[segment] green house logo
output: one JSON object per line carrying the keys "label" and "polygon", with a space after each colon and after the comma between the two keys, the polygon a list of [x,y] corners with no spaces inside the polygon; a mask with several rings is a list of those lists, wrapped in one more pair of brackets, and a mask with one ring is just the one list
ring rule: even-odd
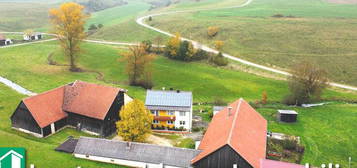
{"label": "green house logo", "polygon": [[23,148],[0,148],[0,168],[25,168],[25,149]]}

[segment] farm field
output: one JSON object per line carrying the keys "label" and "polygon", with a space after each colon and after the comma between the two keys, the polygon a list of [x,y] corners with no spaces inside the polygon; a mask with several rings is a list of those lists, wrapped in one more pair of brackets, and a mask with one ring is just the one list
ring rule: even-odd
{"label": "farm field", "polygon": [[[327,70],[330,78],[335,82],[357,85],[357,71],[356,67],[357,63],[356,44],[357,32],[355,23],[357,20],[356,5],[347,5],[333,4],[317,0],[310,1],[264,0],[254,0],[251,4],[243,8],[206,11],[168,15],[154,17],[152,22],[147,22],[151,25],[172,33],[179,32],[184,36],[198,41],[213,47],[214,41],[221,40],[225,42],[224,51],[235,56],[249,60],[264,65],[286,69],[302,60],[309,61],[318,64],[323,68]],[[216,37],[212,38],[207,36],[207,27],[214,26],[220,27],[220,31]],[[277,14],[281,14],[286,17],[271,17]]]}
{"label": "farm field", "polygon": [[[97,74],[91,73],[71,73],[67,71],[67,67],[48,65],[48,55],[53,53],[53,59],[59,63],[64,63],[64,59],[57,47],[57,42],[47,42],[45,43],[1,49],[3,54],[0,58],[0,75],[5,77],[35,92],[41,92],[73,81],[77,79],[92,82],[121,87],[129,90],[129,95],[144,100],[145,96],[145,90],[137,87],[129,87],[126,82],[127,77],[124,73],[125,63],[117,61],[126,50],[110,46],[87,43],[83,44],[83,50],[78,63],[84,69],[103,72],[105,80],[115,82],[116,84],[106,83],[96,79]],[[229,102],[241,97],[249,101],[259,100],[264,89],[268,92],[269,101],[273,102],[280,101],[287,91],[286,82],[265,78],[242,72],[213,67],[203,62],[186,63],[175,61],[159,56],[154,63],[154,75],[155,90],[164,87],[174,87],[175,89],[192,90],[194,94],[194,102],[210,102],[216,97],[220,97]],[[326,161],[335,161],[345,165],[347,155],[357,156],[355,152],[350,150],[354,145],[353,123],[356,113],[356,105],[333,102],[328,105],[310,109],[296,108],[300,113],[299,122],[291,125],[276,123],[273,115],[279,108],[290,108],[277,103],[257,109],[269,120],[269,130],[302,136],[302,141],[306,148],[306,153],[301,163],[309,162],[315,164],[319,164]],[[69,160],[65,162],[70,166],[80,164],[87,167],[104,166],[109,167],[113,165],[91,162],[84,162],[71,156],[53,151],[53,149],[70,135],[78,136],[83,135],[71,129],[67,129],[46,139],[38,139],[22,134],[10,129],[10,122],[9,118],[22,96],[0,84],[0,99],[1,103],[0,112],[1,117],[0,132],[0,137],[7,137],[6,142],[0,144],[12,146],[14,142],[28,145],[30,150],[29,154],[31,158],[29,162],[39,165],[48,165],[51,160],[36,160],[36,156],[41,154],[32,150],[38,148],[49,152],[49,157],[53,156],[61,160]],[[357,95],[352,93],[344,93],[328,90],[322,98],[329,99],[334,98],[357,99]],[[315,160],[318,156],[319,160]]]}

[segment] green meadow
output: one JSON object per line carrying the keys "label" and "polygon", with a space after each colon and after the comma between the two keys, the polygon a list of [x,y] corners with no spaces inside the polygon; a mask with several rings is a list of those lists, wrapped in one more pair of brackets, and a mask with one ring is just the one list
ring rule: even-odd
{"label": "green meadow", "polygon": [[[213,47],[216,40],[221,40],[225,42],[223,51],[238,57],[246,59],[256,63],[287,70],[293,65],[303,61],[308,61],[318,65],[327,70],[329,78],[335,82],[357,85],[357,69],[355,68],[357,64],[357,51],[356,47],[357,27],[355,23],[357,20],[357,5],[343,5],[331,4],[318,0],[304,0],[300,1],[278,0],[254,0],[251,4],[243,8],[215,10],[187,13],[161,16],[153,18],[153,21],[147,23],[151,25],[173,33],[177,32],[181,33],[184,37],[188,37],[209,45]],[[208,37],[206,29],[210,26],[215,26],[220,27],[220,31],[216,37],[212,38]],[[271,16],[281,14],[285,16],[279,18]]]}

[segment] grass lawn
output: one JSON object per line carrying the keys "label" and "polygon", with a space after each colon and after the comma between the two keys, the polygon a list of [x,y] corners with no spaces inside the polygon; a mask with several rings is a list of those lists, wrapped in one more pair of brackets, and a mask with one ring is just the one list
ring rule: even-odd
{"label": "grass lawn", "polygon": [[[301,60],[309,61],[317,64],[328,71],[328,75],[333,81],[353,85],[357,85],[357,68],[357,48],[356,50],[357,25],[353,23],[357,22],[357,5],[345,5],[331,4],[317,0],[303,0],[299,1],[279,0],[254,0],[253,3],[243,8],[206,11],[182,14],[168,15],[156,17],[149,24],[162,29],[173,33],[179,32],[185,37],[191,38],[212,46],[216,40],[221,40],[225,42],[224,51],[238,57],[243,58],[261,64],[274,67],[277,66],[282,69],[287,69]],[[210,26],[217,26],[221,29],[217,36],[213,38],[207,37],[207,28]],[[291,15],[295,18],[278,18],[270,17],[275,14]]]}
{"label": "grass lawn", "polygon": [[[314,166],[330,163],[339,164],[343,167],[347,167],[348,163],[348,157],[357,158],[357,143],[356,139],[357,133],[355,129],[356,127],[357,113],[357,104],[349,104],[333,102],[324,106],[309,108],[294,108],[281,105],[267,105],[264,107],[256,109],[269,121],[268,126],[270,131],[284,133],[289,135],[300,136],[303,144],[305,147],[305,152],[303,158],[302,163],[310,163]],[[276,122],[276,113],[278,109],[291,109],[296,110],[299,114],[297,123],[291,124],[285,124]]]}
{"label": "grass lawn", "polygon": [[[67,67],[51,66],[47,64],[47,58],[49,54],[54,53],[53,58],[59,62],[65,62],[56,42],[47,42],[43,43],[2,49],[2,54],[0,58],[0,75],[5,77],[35,92],[42,92],[78,79],[85,81],[117,86],[128,89],[131,96],[144,100],[146,90],[136,87],[127,86],[127,77],[124,73],[125,63],[117,61],[126,50],[110,46],[85,43],[78,61],[79,67],[102,72],[107,80],[119,82],[119,84],[109,84],[96,80],[96,74],[90,73],[69,73]],[[279,81],[242,72],[232,70],[213,67],[203,62],[186,63],[172,60],[159,56],[154,63],[154,76],[155,89],[161,89],[162,87],[193,91],[195,102],[212,102],[217,96],[229,102],[241,97],[249,101],[260,99],[262,91],[266,89],[270,101],[280,101],[287,91],[287,85],[285,81]],[[113,165],[109,165],[75,159],[70,155],[54,152],[53,149],[70,135],[78,136],[82,134],[70,129],[62,131],[55,135],[43,140],[24,135],[10,129],[9,117],[23,96],[19,95],[3,85],[0,89],[0,120],[0,142],[5,141],[3,146],[14,146],[16,142],[29,148],[30,163],[35,163],[42,167],[51,163],[51,159],[40,159],[41,152],[32,150],[38,148],[48,152],[50,157],[58,158],[60,164],[62,159],[70,168],[80,163],[82,167],[109,166]],[[303,161],[311,161],[318,156],[324,159],[312,162],[317,163],[330,159],[334,156],[344,158],[349,149],[344,145],[334,145],[333,148],[339,151],[333,155],[329,155],[329,150],[322,149],[327,142],[336,143],[333,138],[328,138],[320,142],[321,134],[325,134],[325,130],[318,129],[312,131],[307,125],[293,127],[289,125],[286,127],[272,123],[269,129],[276,131],[285,132],[302,136],[304,143],[307,147],[307,154]],[[309,121],[321,120],[332,121],[339,117],[346,119],[339,113],[346,113],[356,107],[347,108],[339,104],[331,106],[319,107],[318,116],[312,116]],[[334,129],[336,133],[344,144],[354,143],[352,134],[347,134],[348,130],[352,131],[354,118],[348,114],[344,116],[349,117],[343,129]],[[323,98],[336,98],[357,99],[357,94],[339,92],[327,89]],[[258,109],[267,116],[277,109],[274,107]],[[299,124],[307,119],[302,111]],[[186,144],[181,142],[180,146],[186,146],[190,144],[188,139]],[[328,128],[324,124],[317,127]],[[305,114],[315,114],[311,113],[315,108]],[[332,115],[321,115],[327,112]],[[326,134],[331,132],[326,130]],[[356,153],[352,153],[353,158]]]}

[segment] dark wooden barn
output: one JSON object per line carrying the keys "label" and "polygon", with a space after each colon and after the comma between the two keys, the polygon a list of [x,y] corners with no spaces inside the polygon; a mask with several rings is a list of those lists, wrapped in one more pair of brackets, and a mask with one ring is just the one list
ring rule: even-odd
{"label": "dark wooden barn", "polygon": [[278,121],[283,122],[292,123],[297,121],[297,117],[298,113],[296,111],[290,110],[278,110],[277,115]]}
{"label": "dark wooden barn", "polygon": [[5,35],[4,37],[1,33],[0,35],[0,46],[2,46],[6,45],[6,40]]}
{"label": "dark wooden barn", "polygon": [[67,115],[62,109],[64,86],[57,88],[41,94],[27,98],[23,99],[20,103],[11,117],[12,127],[21,131],[32,134],[38,137],[45,137],[56,132],[62,128],[66,125],[66,121]]}
{"label": "dark wooden barn", "polygon": [[45,137],[56,132],[66,126],[71,126],[83,131],[97,135],[104,136],[109,136],[116,132],[115,122],[119,120],[119,113],[120,109],[124,104],[124,90],[117,88],[110,87],[78,81],[22,100],[11,117],[12,127],[21,131],[32,134],[38,137]]}
{"label": "dark wooden barn", "polygon": [[222,110],[214,116],[198,148],[198,149],[203,151],[193,159],[192,162],[193,167],[198,168],[255,168],[260,167],[260,161],[266,157],[266,145],[267,121],[246,102],[242,99],[240,99],[230,105]]}

